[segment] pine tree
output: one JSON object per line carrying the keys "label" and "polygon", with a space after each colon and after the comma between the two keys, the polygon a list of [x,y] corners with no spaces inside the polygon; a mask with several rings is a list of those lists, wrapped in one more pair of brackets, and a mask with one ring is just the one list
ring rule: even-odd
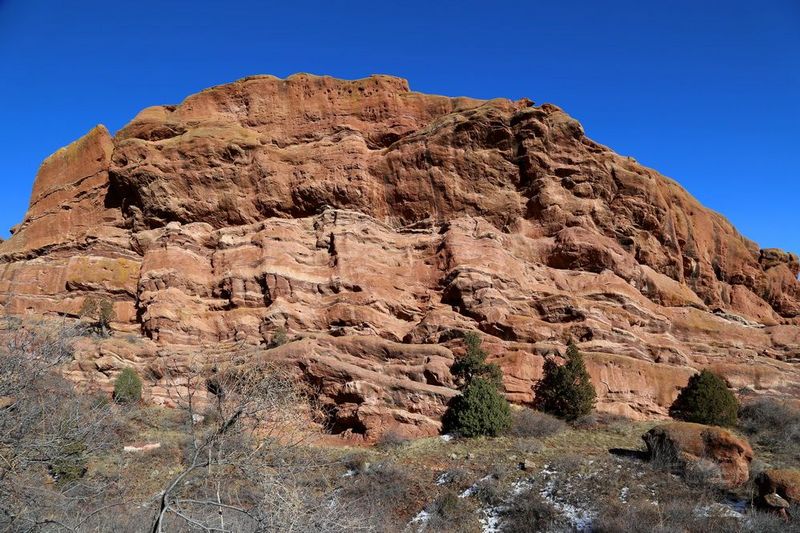
{"label": "pine tree", "polygon": [[484,363],[487,356],[481,345],[482,343],[480,336],[474,332],[468,332],[464,334],[464,342],[466,346],[466,350],[464,355],[456,360],[451,367],[451,372],[456,378],[460,380],[462,387],[467,385],[474,377],[482,377],[500,386],[502,379],[502,372],[497,365]]}
{"label": "pine tree", "polygon": [[670,416],[676,419],[709,425],[732,426],[736,424],[739,407],[739,403],[736,397],[728,388],[724,380],[712,372],[705,369],[690,378],[687,386],[682,389],[669,411]]}
{"label": "pine tree", "polygon": [[485,363],[487,355],[481,346],[481,340],[478,334],[470,332],[464,335],[466,347],[465,355],[457,360],[451,367],[451,372],[461,383],[461,393],[450,401],[443,417],[443,432],[448,433],[453,432],[465,437],[486,436],[495,436],[509,427],[511,423],[511,414],[508,402],[499,390],[502,385],[502,371],[497,365]]}
{"label": "pine tree", "polygon": [[572,421],[593,411],[596,399],[596,393],[584,363],[582,355],[574,342],[570,340],[565,356],[567,362],[562,365],[557,364],[553,358],[545,359],[542,378],[534,386],[534,407],[539,410],[566,420]]}
{"label": "pine tree", "polygon": [[463,389],[462,393],[451,400],[443,419],[443,428],[446,433],[454,432],[464,437],[489,436],[495,436],[510,427],[511,421],[510,407],[503,395],[499,392],[495,383],[482,377],[476,377]]}

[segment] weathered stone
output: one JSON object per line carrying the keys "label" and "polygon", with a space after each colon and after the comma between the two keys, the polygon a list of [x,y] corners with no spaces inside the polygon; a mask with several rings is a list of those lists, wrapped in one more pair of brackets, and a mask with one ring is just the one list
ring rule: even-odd
{"label": "weathered stone", "polygon": [[790,507],[790,503],[776,493],[770,493],[762,496],[762,497],[767,506],[774,509],[787,509]]}
{"label": "weathered stone", "polygon": [[657,426],[647,432],[642,437],[646,444],[651,458],[660,456],[673,459],[685,470],[698,461],[709,460],[718,465],[724,482],[731,487],[740,486],[749,480],[749,466],[753,456],[752,449],[747,441],[720,427],[684,422],[674,422],[668,424]]}
{"label": "weathered stone", "polygon": [[[535,106],[528,100],[450,98],[412,93],[404,80],[382,75],[352,82],[302,74],[284,80],[262,75],[202,91],[178,105],[147,108],[113,138],[102,126],[45,160],[37,176],[28,213],[11,238],[0,243],[0,305],[4,314],[77,316],[86,296],[109,299],[115,306],[114,328],[147,336],[124,349],[82,346],[70,378],[107,387],[110,376],[124,362],[157,375],[163,352],[176,353],[179,367],[206,360],[209,351],[224,359],[242,344],[263,352],[279,327],[303,339],[291,347],[265,352],[296,364],[307,380],[322,383],[321,394],[338,428],[369,440],[390,429],[410,436],[435,433],[446,401],[455,393],[449,370],[463,330],[481,330],[491,360],[504,368],[506,393],[513,402],[529,402],[545,355],[576,338],[598,391],[598,409],[636,418],[663,417],[679,389],[697,368],[714,367],[739,386],[757,386],[779,395],[800,384],[794,360],[800,352],[800,264],[796,256],[777,250],[763,250],[740,235],[726,219],[702,206],[674,182],[586,138],[580,125],[554,105]],[[167,383],[154,376],[149,400],[170,404]]]}
{"label": "weathered stone", "polygon": [[762,472],[757,476],[756,481],[760,496],[764,497],[770,494],[776,493],[791,504],[800,504],[800,470],[792,469],[769,469]]}

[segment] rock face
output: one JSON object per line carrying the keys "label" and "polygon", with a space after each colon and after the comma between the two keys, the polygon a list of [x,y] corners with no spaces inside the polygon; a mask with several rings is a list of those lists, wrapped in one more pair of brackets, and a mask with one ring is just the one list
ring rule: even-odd
{"label": "rock face", "polygon": [[[459,331],[480,329],[493,360],[504,368],[506,393],[515,402],[529,401],[545,355],[577,338],[598,389],[599,409],[635,417],[663,416],[678,390],[699,367],[714,367],[734,386],[785,394],[798,390],[800,343],[800,265],[797,256],[778,250],[762,250],[739,234],[723,217],[704,208],[676,183],[586,138],[580,124],[555,106],[522,101],[451,98],[412,93],[404,80],[380,75],[354,82],[297,74],[285,80],[262,75],[202,91],[178,105],[147,108],[113,137],[101,125],[46,160],[37,176],[28,213],[11,238],[0,244],[0,303],[5,314],[76,315],[87,295],[113,300],[119,329],[147,337],[123,348],[120,340],[88,346],[69,371],[76,380],[103,385],[124,365],[146,367],[173,355],[186,364],[245,345],[255,349],[253,357],[284,357],[294,362],[330,405],[334,427],[372,437],[396,423],[415,435],[435,432],[444,403],[454,393],[448,367],[460,350]],[[264,348],[280,326],[301,342],[277,351]],[[164,398],[157,372],[150,383],[156,398]]]}
{"label": "rock face", "polygon": [[749,465],[753,458],[752,448],[745,439],[735,436],[729,431],[719,427],[683,422],[676,422],[655,427],[646,433],[643,437],[651,457],[665,454],[676,459],[679,464],[686,468],[700,460],[709,460],[719,466],[723,481],[730,487],[741,486],[749,480]]}

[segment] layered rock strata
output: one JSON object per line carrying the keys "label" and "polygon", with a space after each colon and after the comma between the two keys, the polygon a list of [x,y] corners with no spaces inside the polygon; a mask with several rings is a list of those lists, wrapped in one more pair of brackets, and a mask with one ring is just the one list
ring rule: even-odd
{"label": "layered rock strata", "polygon": [[[119,334],[107,342],[84,342],[69,372],[75,380],[105,386],[120,368],[131,364],[149,372],[152,398],[168,402],[168,389],[157,367],[169,359],[179,368],[244,351],[254,360],[289,360],[326,404],[334,431],[375,437],[392,426],[415,435],[435,433],[444,403],[455,393],[448,367],[461,350],[460,331],[480,330],[492,359],[504,369],[506,395],[515,402],[528,402],[545,356],[577,338],[598,391],[599,409],[638,418],[663,416],[678,390],[697,369],[711,366],[736,388],[749,387],[761,393],[796,395],[800,381],[800,261],[791,253],[757,247],[721,216],[703,207],[675,182],[587,138],[580,124],[554,105],[520,101],[453,98],[412,93],[404,80],[380,75],[354,81],[295,74],[284,80],[262,75],[206,90],[177,105],[147,108],[113,137],[102,125],[46,160],[37,175],[26,218],[0,246],[0,305],[5,315],[77,315],[86,297],[113,300]],[[272,351],[266,348],[279,327],[297,340]]]}

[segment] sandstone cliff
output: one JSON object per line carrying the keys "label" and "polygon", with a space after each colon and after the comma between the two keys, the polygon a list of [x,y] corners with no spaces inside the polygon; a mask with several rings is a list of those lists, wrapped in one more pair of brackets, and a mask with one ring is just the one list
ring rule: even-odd
{"label": "sandstone cliff", "polygon": [[[102,125],[45,160],[37,176],[26,218],[0,246],[0,305],[6,315],[76,315],[87,295],[113,299],[120,334],[105,342],[82,342],[69,373],[76,380],[104,387],[122,366],[137,365],[148,377],[153,400],[169,402],[163,366],[181,368],[246,352],[245,364],[271,360],[291,361],[326,404],[334,431],[375,436],[393,425],[415,435],[435,432],[444,403],[454,393],[448,367],[460,349],[459,331],[479,329],[494,360],[504,368],[507,396],[517,402],[528,402],[544,356],[573,336],[584,351],[598,391],[600,409],[634,417],[663,416],[678,390],[698,367],[714,367],[734,386],[794,395],[800,382],[800,263],[797,256],[777,250],[761,250],[721,216],[703,207],[675,182],[586,138],[580,124],[554,105],[521,101],[452,98],[411,93],[405,80],[384,76],[348,81],[302,74],[283,80],[268,76],[251,77],[190,96],[181,105],[148,107],[113,137]],[[281,326],[299,340],[269,351],[266,344]]]}

